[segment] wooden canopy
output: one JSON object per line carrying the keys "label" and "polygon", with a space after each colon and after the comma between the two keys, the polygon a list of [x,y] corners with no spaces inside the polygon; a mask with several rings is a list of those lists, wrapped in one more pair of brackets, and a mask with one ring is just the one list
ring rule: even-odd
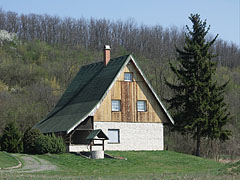
{"label": "wooden canopy", "polygon": [[[97,130],[93,130],[86,138],[86,140],[89,140],[90,142],[90,151],[92,151],[92,146],[102,146],[104,151],[104,141],[109,139],[104,132],[100,129],[95,129]],[[94,140],[102,140],[102,141],[101,145],[100,143],[95,144],[97,143],[94,143]]]}

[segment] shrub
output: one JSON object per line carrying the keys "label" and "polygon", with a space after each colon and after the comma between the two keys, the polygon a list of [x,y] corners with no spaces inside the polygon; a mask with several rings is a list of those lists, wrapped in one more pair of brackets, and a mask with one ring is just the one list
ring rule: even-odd
{"label": "shrub", "polygon": [[66,152],[66,149],[65,144],[62,137],[56,137],[55,134],[53,134],[51,135],[52,147],[52,152],[50,153],[58,154]]}
{"label": "shrub", "polygon": [[52,152],[52,144],[51,137],[47,135],[42,135],[37,138],[35,144],[36,142],[35,146],[36,144],[36,153],[41,154],[49,153]]}
{"label": "shrub", "polygon": [[39,136],[36,140],[36,151],[38,154],[51,153],[55,154],[64,153],[66,151],[65,146],[65,145],[62,138],[61,137],[57,137],[53,134],[51,135],[43,135]]}
{"label": "shrub", "polygon": [[38,137],[42,136],[41,132],[39,131],[41,130],[29,128],[25,131],[23,138],[23,143],[24,153],[27,153],[32,154],[37,153],[36,146],[36,141]]}
{"label": "shrub", "polygon": [[22,152],[23,148],[22,137],[22,135],[18,127],[14,121],[7,123],[4,129],[3,134],[1,140],[1,150],[13,153],[18,153]]}

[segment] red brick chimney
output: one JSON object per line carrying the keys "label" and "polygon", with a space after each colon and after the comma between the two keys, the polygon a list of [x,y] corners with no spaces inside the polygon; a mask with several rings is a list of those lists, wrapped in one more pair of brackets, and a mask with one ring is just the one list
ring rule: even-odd
{"label": "red brick chimney", "polygon": [[110,51],[111,49],[109,45],[104,45],[104,64],[106,67],[110,59]]}

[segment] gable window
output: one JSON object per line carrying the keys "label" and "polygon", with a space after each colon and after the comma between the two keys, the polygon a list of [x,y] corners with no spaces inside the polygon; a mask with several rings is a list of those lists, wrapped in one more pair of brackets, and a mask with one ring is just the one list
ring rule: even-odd
{"label": "gable window", "polygon": [[119,131],[120,133],[119,129],[108,129],[108,139],[109,137],[108,143],[120,143],[120,136]]}
{"label": "gable window", "polygon": [[124,75],[124,81],[130,81],[131,83],[132,79],[132,73],[130,72],[125,72]]}
{"label": "gable window", "polygon": [[120,105],[121,104],[120,100],[112,100],[112,111],[120,111],[121,110]]}
{"label": "gable window", "polygon": [[147,101],[142,100],[138,100],[137,103],[137,111],[143,112],[147,111],[146,102]]}

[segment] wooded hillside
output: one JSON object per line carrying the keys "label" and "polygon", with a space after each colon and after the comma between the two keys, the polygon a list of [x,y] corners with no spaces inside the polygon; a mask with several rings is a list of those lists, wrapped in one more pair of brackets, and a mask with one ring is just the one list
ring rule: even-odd
{"label": "wooded hillside", "polygon": [[[182,47],[184,40],[184,36],[185,30],[174,27],[164,28],[160,25],[153,26],[139,25],[131,19],[127,21],[112,21],[104,19],[84,19],[62,18],[55,16],[31,14],[27,15],[0,10],[0,29],[16,35],[14,40],[1,39],[0,48],[0,134],[6,122],[12,120],[16,121],[23,130],[41,120],[53,108],[57,101],[81,66],[92,62],[101,61],[103,56],[102,51],[103,45],[110,44],[112,48],[111,55],[113,57],[124,55],[130,53],[134,55],[161,99],[172,97],[172,92],[165,86],[164,76],[171,82],[176,81],[169,67],[169,61],[174,63],[176,51],[175,46]],[[229,80],[226,95],[226,102],[228,103],[232,118],[231,123],[227,125],[233,132],[232,139],[221,145],[217,142],[209,142],[205,140],[206,147],[202,150],[207,157],[212,151],[235,155],[240,152],[240,50],[237,45],[218,39],[215,43],[212,51],[218,55],[214,60],[218,63],[217,76],[218,81],[223,83]],[[184,137],[172,132],[167,144],[169,148],[174,150],[192,153],[192,149],[190,137]],[[2,30],[0,34],[5,34]]]}

